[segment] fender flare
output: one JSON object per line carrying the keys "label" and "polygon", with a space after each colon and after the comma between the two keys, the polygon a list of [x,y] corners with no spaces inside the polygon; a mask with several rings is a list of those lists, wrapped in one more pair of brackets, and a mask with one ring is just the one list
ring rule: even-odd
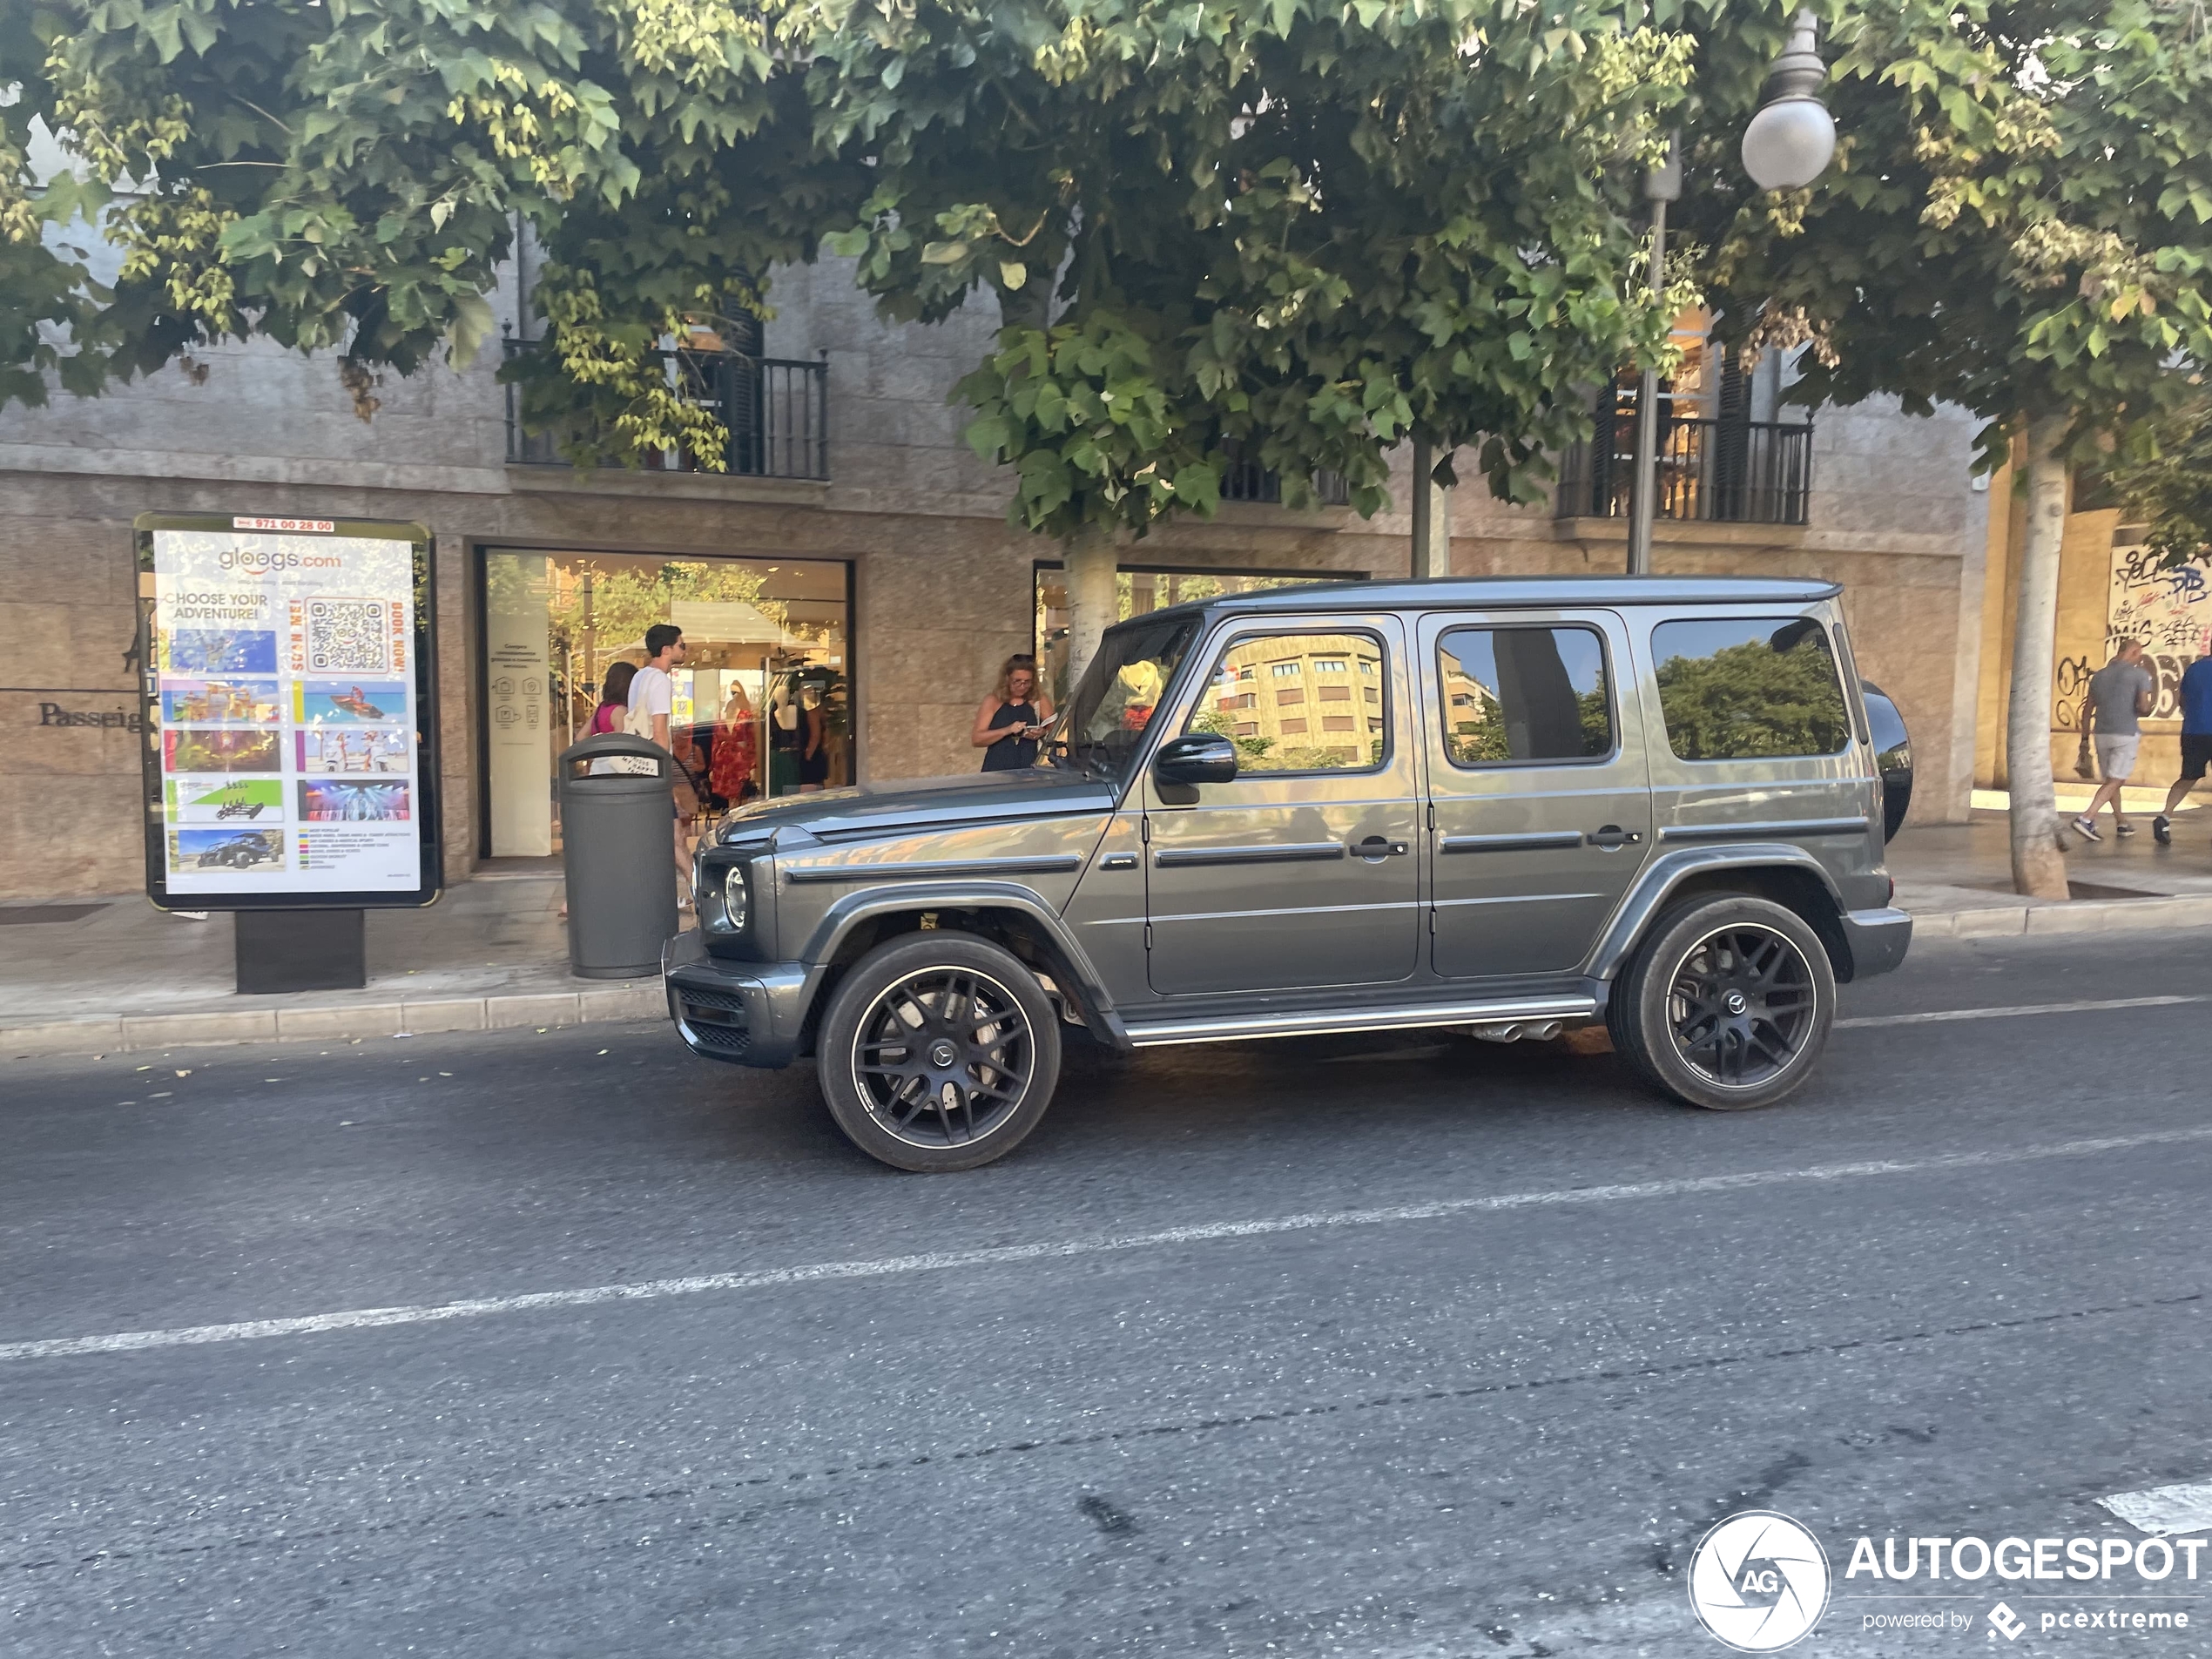
{"label": "fender flare", "polygon": [[1687,849],[1662,854],[1645,868],[1604,933],[1588,973],[1591,979],[1608,982],[1615,977],[1654,920],[1684,881],[1694,876],[1723,870],[1782,867],[1815,876],[1840,920],[1847,908],[1831,875],[1817,859],[1801,846],[1790,842],[1745,842],[1704,848]]}
{"label": "fender flare", "polygon": [[[820,918],[799,957],[807,971],[796,1015],[802,1022],[813,1013],[839,947],[857,926],[882,914],[914,910],[1007,909],[1017,910],[1042,930],[1060,962],[1054,967],[1056,980],[1062,963],[1088,1029],[1102,1042],[1125,1050],[1131,1046],[1111,999],[1077,941],[1049,903],[1031,888],[1015,882],[960,880],[914,882],[869,887],[841,897]],[[855,880],[865,880],[865,867],[855,867]]]}

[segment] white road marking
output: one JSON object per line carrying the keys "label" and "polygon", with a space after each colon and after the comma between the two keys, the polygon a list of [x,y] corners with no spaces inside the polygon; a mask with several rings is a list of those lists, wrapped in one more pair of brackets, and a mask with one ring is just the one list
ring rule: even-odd
{"label": "white road marking", "polygon": [[1837,1028],[1859,1028],[2113,1010],[2194,1004],[2212,1001],[2212,996],[2173,995],[2132,998],[2059,1002],[1844,1018],[1833,1022]]}
{"label": "white road marking", "polygon": [[1440,1199],[1398,1205],[1209,1223],[1143,1232],[685,1277],[428,1305],[351,1310],[312,1315],[0,1344],[0,1361],[109,1353],[455,1320],[621,1302],[1095,1256],[1176,1245],[1532,1209],[1722,1193],[1772,1186],[1978,1169],[2161,1145],[2212,1142],[2212,1125],[1898,1160],[1876,1160],[1558,1190]]}
{"label": "white road marking", "polygon": [[2095,1501],[2124,1521],[2143,1532],[2155,1535],[2195,1533],[2212,1529],[2212,1483],[2177,1485],[2110,1495]]}

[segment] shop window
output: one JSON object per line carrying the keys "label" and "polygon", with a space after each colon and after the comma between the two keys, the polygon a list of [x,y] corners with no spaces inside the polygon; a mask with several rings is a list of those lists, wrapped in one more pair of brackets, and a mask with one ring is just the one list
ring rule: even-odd
{"label": "shop window", "polygon": [[553,758],[589,732],[606,674],[617,663],[642,664],[644,630],[659,622],[683,628],[688,657],[674,675],[672,740],[690,799],[709,814],[745,799],[852,782],[855,771],[849,699],[848,567],[842,563],[493,550],[483,554],[486,850],[493,856],[547,855],[560,850]]}
{"label": "shop window", "polygon": [[[1117,621],[1124,621],[1171,606],[1233,595],[1327,582],[1364,581],[1366,572],[1329,570],[1311,571],[1204,570],[1152,565],[1126,564],[1116,572]],[[1034,569],[1035,649],[1056,707],[1068,701],[1068,594],[1064,569],[1057,563],[1040,562]],[[1240,664],[1242,678],[1258,678],[1258,664]]]}

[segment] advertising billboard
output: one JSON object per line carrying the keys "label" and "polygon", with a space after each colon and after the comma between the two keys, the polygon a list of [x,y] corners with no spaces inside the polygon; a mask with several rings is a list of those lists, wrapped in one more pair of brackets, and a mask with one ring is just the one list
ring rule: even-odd
{"label": "advertising billboard", "polygon": [[429,610],[429,536],[420,525],[367,521],[152,514],[137,519],[149,894],[162,907],[246,909],[424,905],[435,899],[442,883],[435,803],[435,682]]}

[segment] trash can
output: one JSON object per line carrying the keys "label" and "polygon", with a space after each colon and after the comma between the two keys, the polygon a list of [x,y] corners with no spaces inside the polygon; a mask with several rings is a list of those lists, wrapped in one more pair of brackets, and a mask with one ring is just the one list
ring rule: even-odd
{"label": "trash can", "polygon": [[[663,943],[679,931],[673,834],[672,754],[645,738],[618,733],[589,737],[563,752],[556,763],[569,913],[568,934],[572,974],[587,979],[639,978],[659,973]],[[617,757],[651,762],[651,771],[592,770],[591,762]]]}

